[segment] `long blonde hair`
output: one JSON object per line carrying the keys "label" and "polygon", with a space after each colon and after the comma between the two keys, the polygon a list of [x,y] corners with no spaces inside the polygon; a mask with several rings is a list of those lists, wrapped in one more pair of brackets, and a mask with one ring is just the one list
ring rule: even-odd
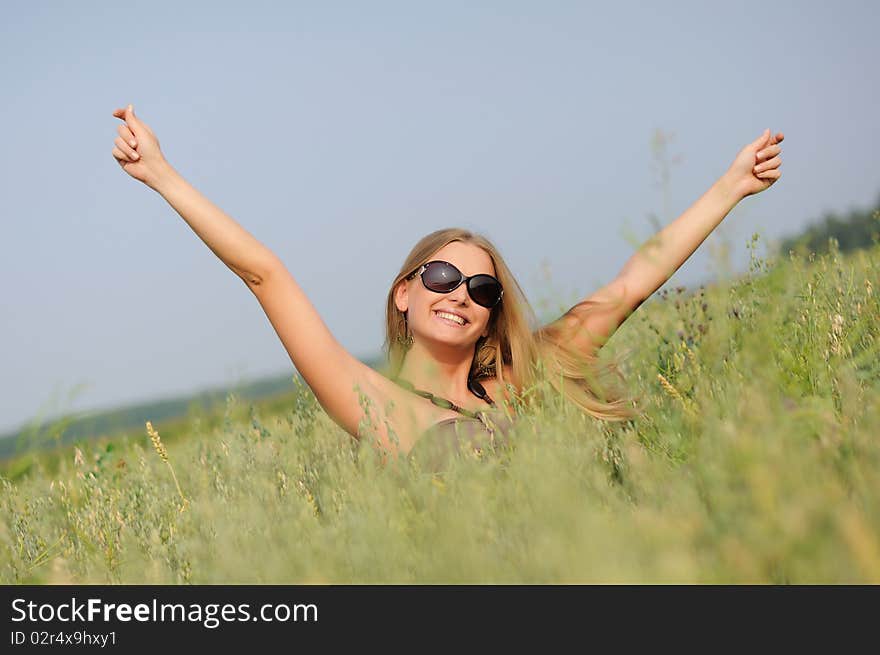
{"label": "long blonde hair", "polygon": [[[455,240],[481,247],[491,257],[497,278],[505,291],[502,301],[492,309],[488,325],[488,335],[477,340],[469,378],[495,377],[503,388],[510,384],[526,407],[532,404],[533,397],[526,392],[534,387],[539,377],[539,368],[543,365],[546,379],[553,387],[591,416],[608,421],[624,421],[639,416],[634,399],[625,396],[617,385],[607,383],[608,374],[624,379],[614,362],[599,365],[595,355],[587,355],[568,346],[571,330],[577,329],[578,320],[558,321],[538,329],[538,320],[525,295],[497,249],[486,237],[461,228],[446,228],[427,234],[412,249],[392,283],[387,299],[386,314],[386,339],[383,348],[387,355],[388,372],[393,376],[400,372],[406,353],[407,326],[404,314],[397,308],[394,297],[397,286],[441,248]],[[504,380],[504,365],[510,365],[512,380]]]}

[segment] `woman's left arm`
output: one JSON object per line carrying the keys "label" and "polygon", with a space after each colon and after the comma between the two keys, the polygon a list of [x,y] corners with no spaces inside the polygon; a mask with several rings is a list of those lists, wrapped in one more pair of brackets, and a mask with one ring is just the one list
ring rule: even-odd
{"label": "woman's left arm", "polygon": [[571,347],[590,355],[595,354],[625,320],[679,268],[740,200],[768,188],[780,177],[780,143],[784,138],[782,132],[771,138],[769,128],[759,138],[742,149],[726,173],[720,178],[685,212],[648,241],[627,262],[613,281],[574,306],[558,320],[542,329],[547,335],[566,342]]}
{"label": "woman's left arm", "polygon": [[633,310],[670,278],[719,224],[741,199],[767,189],[780,177],[781,151],[779,144],[785,136],[781,133],[772,137],[769,128],[759,138],[742,149],[726,173],[715,182],[690,208],[646,242],[621,269],[618,278],[627,292]]}

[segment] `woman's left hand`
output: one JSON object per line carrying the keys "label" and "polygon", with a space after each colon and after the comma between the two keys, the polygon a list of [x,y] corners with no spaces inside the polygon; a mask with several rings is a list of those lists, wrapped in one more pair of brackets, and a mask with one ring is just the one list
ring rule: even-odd
{"label": "woman's left hand", "polygon": [[778,144],[783,140],[784,136],[781,132],[772,137],[768,127],[759,138],[742,149],[725,175],[730,186],[740,199],[760,192],[766,189],[779,179],[781,175],[779,168],[781,164],[781,148]]}

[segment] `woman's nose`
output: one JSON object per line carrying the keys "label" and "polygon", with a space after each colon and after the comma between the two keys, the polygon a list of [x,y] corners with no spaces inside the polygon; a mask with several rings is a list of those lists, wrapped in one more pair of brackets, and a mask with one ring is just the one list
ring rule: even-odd
{"label": "woman's nose", "polygon": [[461,284],[461,285],[451,292],[450,293],[450,298],[455,300],[461,303],[466,303],[469,299],[467,289],[465,284]]}

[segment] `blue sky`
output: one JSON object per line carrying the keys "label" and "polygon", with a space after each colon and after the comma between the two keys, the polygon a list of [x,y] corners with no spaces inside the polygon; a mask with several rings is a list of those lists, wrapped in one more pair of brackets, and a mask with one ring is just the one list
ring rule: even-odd
{"label": "blue sky", "polygon": [[[166,157],[182,175],[282,258],[340,342],[359,358],[380,353],[387,288],[412,245],[427,232],[454,225],[477,230],[496,242],[541,318],[549,319],[614,277],[634,250],[626,235],[651,236],[650,213],[669,223],[697,199],[764,128],[784,132],[782,179],[767,191],[742,202],[667,284],[694,285],[716,275],[711,249],[727,241],[734,270],[747,269],[746,240],[755,231],[771,242],[829,211],[871,206],[878,197],[877,3],[751,2],[727,3],[447,2],[206,3],[4,2],[0,11],[0,73],[6,89],[0,109],[5,141],[0,153],[3,232],[0,430],[12,429],[34,415],[110,407],[295,370],[257,301],[160,196],[125,174],[111,156],[117,123],[111,111],[130,102],[156,133]],[[658,129],[669,136],[670,177],[666,193],[658,181],[654,140]]]}

